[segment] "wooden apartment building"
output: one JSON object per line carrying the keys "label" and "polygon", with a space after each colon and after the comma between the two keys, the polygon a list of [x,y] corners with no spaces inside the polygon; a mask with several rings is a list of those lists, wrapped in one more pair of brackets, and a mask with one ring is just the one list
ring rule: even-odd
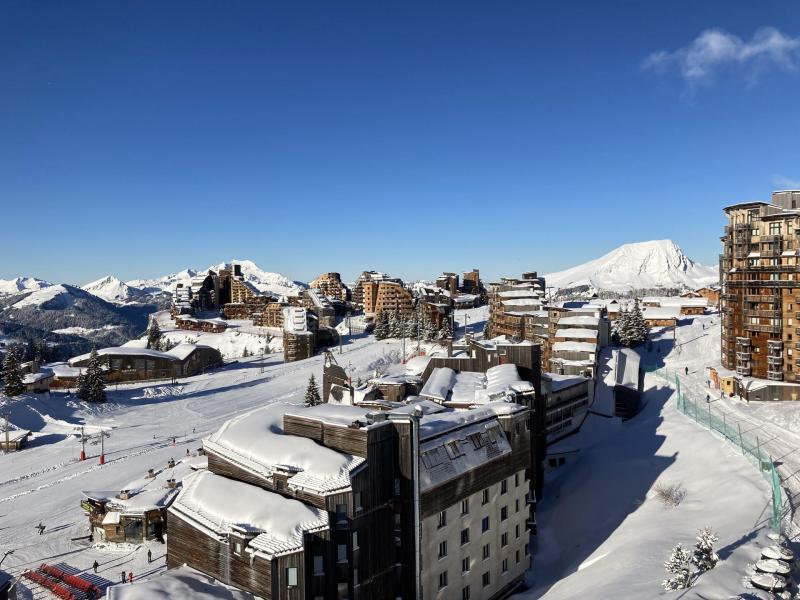
{"label": "wooden apartment building", "polygon": [[[720,257],[722,330],[721,337],[721,359],[723,367],[734,371],[741,377],[753,377],[774,381],[797,382],[800,368],[800,330],[797,325],[800,318],[800,288],[798,256],[800,249],[800,191],[782,191],[773,193],[771,203],[758,201],[735,204],[724,209],[728,220],[722,237],[723,251]],[[797,389],[792,387],[791,398],[797,398]]]}

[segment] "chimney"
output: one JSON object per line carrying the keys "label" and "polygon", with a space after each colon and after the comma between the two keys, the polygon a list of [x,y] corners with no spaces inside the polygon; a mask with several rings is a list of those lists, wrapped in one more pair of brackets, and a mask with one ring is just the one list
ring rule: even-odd
{"label": "chimney", "polygon": [[130,490],[124,489],[126,490],[121,490],[118,495],[118,499],[123,500],[128,500],[130,497]]}
{"label": "chimney", "polygon": [[174,468],[175,466],[175,462],[174,458],[170,458],[167,464],[167,468]]}
{"label": "chimney", "polygon": [[155,473],[153,468],[149,468],[147,474],[146,478],[153,478],[155,477]]}
{"label": "chimney", "polygon": [[176,480],[173,478],[171,478],[167,480],[167,488],[172,489],[176,488]]}

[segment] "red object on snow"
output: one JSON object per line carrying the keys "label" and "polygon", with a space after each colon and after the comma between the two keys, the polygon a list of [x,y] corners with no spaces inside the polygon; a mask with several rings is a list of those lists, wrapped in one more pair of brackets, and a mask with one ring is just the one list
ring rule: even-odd
{"label": "red object on snow", "polygon": [[85,451],[82,450],[80,453],[80,457],[79,460],[82,461],[86,460],[86,455]]}
{"label": "red object on snow", "polygon": [[70,574],[57,567],[45,564],[42,564],[39,569],[42,572],[69,585],[69,586],[87,593],[92,592],[95,596],[100,594],[99,588],[88,581],[78,576]]}
{"label": "red object on snow", "polygon": [[99,460],[99,464],[101,465],[105,464],[105,459],[104,454],[100,454]]}
{"label": "red object on snow", "polygon": [[37,572],[29,571],[24,572],[22,576],[46,588],[57,596],[66,600],[76,600],[75,595],[66,587],[61,585],[45,575]]}

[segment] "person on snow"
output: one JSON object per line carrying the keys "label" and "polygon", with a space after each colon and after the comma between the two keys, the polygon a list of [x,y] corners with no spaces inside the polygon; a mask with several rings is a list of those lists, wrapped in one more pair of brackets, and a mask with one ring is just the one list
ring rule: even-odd
{"label": "person on snow", "polygon": [[42,535],[44,530],[47,527],[40,522],[36,527],[36,528],[38,531],[38,535]]}
{"label": "person on snow", "polygon": [[129,583],[133,583],[133,575],[132,571],[128,573],[128,581]]}
{"label": "person on snow", "polygon": [[685,367],[685,375],[689,376],[688,375],[689,371],[688,367],[689,366]]}
{"label": "person on snow", "polygon": [[126,582],[127,578],[125,571],[123,570],[121,573],[121,582],[124,584]]}
{"label": "person on snow", "polygon": [[152,561],[152,553],[150,549],[148,549],[147,554],[148,563],[149,565]]}
{"label": "person on snow", "polygon": [[99,564],[97,560],[96,559],[93,563],[93,570],[96,575],[98,570]]}

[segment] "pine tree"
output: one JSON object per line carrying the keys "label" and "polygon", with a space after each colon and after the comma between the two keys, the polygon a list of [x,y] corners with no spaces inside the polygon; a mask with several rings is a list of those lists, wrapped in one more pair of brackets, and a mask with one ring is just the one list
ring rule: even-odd
{"label": "pine tree", "polygon": [[625,309],[621,308],[615,323],[614,330],[614,336],[616,340],[620,345],[624,346],[628,345],[630,329],[629,324],[629,312]]}
{"label": "pine tree", "polygon": [[386,339],[389,335],[389,330],[388,315],[386,311],[382,311],[378,316],[374,331],[375,336],[376,340],[382,340]]}
{"label": "pine tree", "polygon": [[693,577],[691,566],[691,562],[692,554],[690,550],[683,548],[682,544],[677,544],[672,550],[670,555],[664,565],[669,577],[661,582],[665,591],[672,591],[689,588],[691,585]]}
{"label": "pine tree", "polygon": [[632,310],[628,313],[627,322],[627,328],[629,333],[627,346],[634,347],[644,343],[647,339],[649,331],[645,321],[637,299]]}
{"label": "pine tree", "polygon": [[305,405],[309,407],[318,405],[322,403],[319,390],[313,373],[312,373],[309,379],[307,388],[304,399]]}
{"label": "pine tree", "polygon": [[80,374],[77,380],[78,389],[76,394],[79,399],[91,402],[106,402],[105,384],[101,362],[96,350],[93,347],[85,373]]}
{"label": "pine tree", "polygon": [[698,570],[702,572],[713,569],[716,565],[719,559],[718,555],[714,551],[714,545],[719,539],[717,535],[712,531],[710,527],[706,527],[698,531],[694,551],[692,558],[692,563],[697,566]]}
{"label": "pine tree", "polygon": [[453,334],[449,319],[444,318],[442,324],[438,331],[438,335],[437,336],[440,341],[446,341],[452,338]]}
{"label": "pine tree", "polygon": [[394,338],[400,337],[400,332],[398,326],[398,315],[396,310],[388,311],[388,332],[387,337]]}
{"label": "pine tree", "polygon": [[162,333],[156,319],[151,317],[147,332],[147,348],[150,349],[159,350],[161,347]]}
{"label": "pine tree", "polygon": [[23,382],[23,376],[19,361],[19,350],[15,347],[10,347],[7,351],[4,358],[2,372],[2,378],[4,382],[4,394],[11,397],[22,394],[25,390]]}

